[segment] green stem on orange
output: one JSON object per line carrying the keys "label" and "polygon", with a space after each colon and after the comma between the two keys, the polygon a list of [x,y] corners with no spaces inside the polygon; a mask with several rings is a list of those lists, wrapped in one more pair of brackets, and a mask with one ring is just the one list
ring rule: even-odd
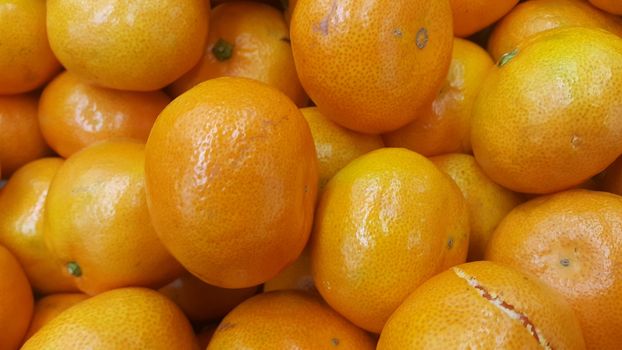
{"label": "green stem on orange", "polygon": [[225,61],[232,57],[234,45],[221,38],[213,45],[212,52],[216,58],[220,61]]}
{"label": "green stem on orange", "polygon": [[79,277],[83,274],[82,273],[80,266],[75,262],[73,261],[67,263],[67,270],[69,273],[70,274],[75,277]]}
{"label": "green stem on orange", "polygon": [[518,48],[515,48],[515,49],[502,55],[497,65],[499,66],[497,67],[502,67],[508,63],[517,55],[519,51]]}

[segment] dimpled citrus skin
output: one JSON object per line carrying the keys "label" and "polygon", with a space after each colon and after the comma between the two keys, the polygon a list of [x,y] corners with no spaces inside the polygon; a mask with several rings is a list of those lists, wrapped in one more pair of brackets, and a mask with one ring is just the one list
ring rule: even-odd
{"label": "dimpled citrus skin", "polygon": [[[585,345],[578,322],[567,302],[557,293],[537,280],[512,269],[491,262],[483,261],[460,265],[450,269],[428,280],[406,299],[388,321],[380,336],[377,349],[517,349],[584,349]],[[536,340],[529,328],[519,320],[516,313],[524,315],[537,330],[541,343]],[[514,309],[503,311],[501,301]],[[496,298],[499,304],[495,304],[485,296]],[[476,286],[484,289],[489,294],[484,294]]]}
{"label": "dimpled citrus skin", "polygon": [[104,140],[114,137],[128,137],[146,142],[150,130],[157,116],[171,100],[163,91],[141,92],[135,92],[115,90],[100,87],[86,83],[70,72],[64,72],[47,85],[41,96],[38,115],[41,131],[46,141],[57,153],[66,158],[83,148],[95,142]]}
{"label": "dimpled citrus skin", "polygon": [[602,28],[622,37],[622,19],[599,10],[583,0],[531,0],[519,4],[495,26],[488,42],[488,50],[496,62],[504,54],[511,51],[523,42],[533,36],[544,31],[560,27],[577,26]]}
{"label": "dimpled citrus skin", "polygon": [[35,303],[33,316],[27,333],[24,339],[27,340],[42,327],[65,310],[76,304],[89,298],[88,295],[80,293],[63,293],[61,294],[54,294],[48,295],[40,299]]}
{"label": "dimpled citrus skin", "polygon": [[47,39],[46,26],[46,2],[39,0],[5,0],[0,3],[0,58],[0,95],[22,93],[35,89],[51,78],[60,69],[60,65],[51,50]]}
{"label": "dimpled citrus skin", "polygon": [[18,348],[27,330],[33,311],[33,306],[34,302],[32,292],[26,276],[19,263],[15,257],[4,247],[0,246],[0,281],[0,325],[2,325],[2,330],[0,333],[0,349],[5,350],[13,350]]}
{"label": "dimpled citrus skin", "polygon": [[417,119],[411,123],[393,132],[383,135],[386,145],[392,147],[405,147],[426,156],[431,156],[454,152],[462,152],[467,153],[471,151],[470,138],[470,121],[476,96],[488,72],[493,65],[491,58],[481,47],[467,40],[455,38],[453,48],[452,59],[446,80],[433,102],[422,108]]}
{"label": "dimpled citrus skin", "polygon": [[47,29],[51,48],[65,68],[85,80],[109,88],[144,91],[160,89],[172,82],[194,66],[202,55],[209,22],[209,2],[205,0],[164,0],[160,1],[140,0],[129,2],[118,0],[86,1],[78,0],[47,0]]}
{"label": "dimpled citrus skin", "polygon": [[10,250],[20,262],[33,288],[43,294],[59,292],[77,291],[74,281],[68,276],[63,274],[54,257],[46,245],[44,238],[44,208],[48,190],[52,180],[63,163],[62,158],[43,158],[29,163],[14,173],[7,183],[0,197],[0,243]]}
{"label": "dimpled citrus skin", "polygon": [[160,114],[151,132],[146,149],[146,179],[148,203],[153,224],[164,245],[186,269],[207,283],[226,288],[242,288],[258,285],[275,276],[298,257],[307,242],[311,228],[318,181],[317,159],[309,127],[295,105],[280,91],[260,82],[244,78],[222,77],[202,83],[178,97]]}
{"label": "dimpled citrus skin", "polygon": [[[72,274],[79,289],[88,294],[93,295],[111,289],[129,286],[141,286],[158,287],[169,282],[182,273],[181,267],[160,243],[150,222],[144,187],[144,145],[135,140],[111,140],[95,144],[69,157],[58,171],[50,187],[46,203],[44,235],[47,244],[63,270]],[[80,273],[70,272],[73,262],[79,267]]]}
{"label": "dimpled citrus skin", "polygon": [[581,324],[587,347],[591,349],[615,349],[622,341],[622,309],[619,304],[622,294],[622,210],[622,197],[613,194],[583,190],[572,190],[535,199],[517,207],[501,222],[490,240],[486,253],[486,259],[510,266],[526,273],[532,274],[559,292],[572,306]]}
{"label": "dimpled citrus skin", "polygon": [[338,124],[356,131],[375,134],[394,130],[414,120],[418,109],[433,100],[445,77],[450,63],[452,42],[451,11],[447,0],[428,1],[422,0],[382,0],[373,2],[320,0],[299,0],[296,5],[290,27],[292,46],[296,66],[302,85],[323,114]]}
{"label": "dimpled citrus skin", "polygon": [[[467,207],[460,191],[453,181],[424,157],[406,149],[384,148],[369,153],[353,161],[336,174],[326,187],[319,201],[311,244],[312,271],[316,287],[328,304],[354,323],[367,330],[379,333],[388,317],[417,286],[436,273],[450,266],[444,261],[448,258],[455,264],[466,260],[469,228]],[[452,252],[460,247],[458,257]]]}
{"label": "dimpled citrus skin", "polygon": [[622,38],[600,29],[570,27],[551,30],[542,33],[520,46],[516,55],[500,67],[494,67],[489,74],[476,101],[471,128],[471,140],[475,158],[487,175],[495,182],[514,191],[532,193],[549,193],[562,190],[579,184],[603,170],[622,153],[622,106],[618,95],[622,88]]}
{"label": "dimpled citrus skin", "polygon": [[122,288],[103,293],[77,304],[59,315],[44,326],[23,345],[22,350],[57,349],[127,350],[125,349],[151,349],[156,350],[185,349],[194,350],[198,348],[191,325],[174,303],[155,291],[142,288]]}
{"label": "dimpled citrus skin", "polygon": [[492,24],[512,10],[512,9],[520,0],[450,0],[453,17],[453,26],[454,34],[459,37],[464,37],[472,34]]}
{"label": "dimpled citrus skin", "polygon": [[621,3],[617,0],[589,0],[591,4],[601,9],[616,15],[622,15],[622,3]]}
{"label": "dimpled citrus skin", "polygon": [[318,298],[299,291],[279,291],[260,294],[247,300],[238,306],[223,319],[213,336],[207,350],[232,349],[253,349],[257,350],[282,349],[330,349],[334,348],[363,350],[368,349],[374,349],[375,344],[369,335],[349,322],[329,307]]}

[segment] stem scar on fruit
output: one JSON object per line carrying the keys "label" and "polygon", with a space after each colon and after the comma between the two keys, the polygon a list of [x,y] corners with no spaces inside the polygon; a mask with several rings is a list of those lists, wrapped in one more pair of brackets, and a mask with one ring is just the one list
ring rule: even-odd
{"label": "stem scar on fruit", "polygon": [[515,48],[515,49],[502,55],[497,65],[498,67],[502,67],[508,63],[517,55],[519,51],[518,48]]}
{"label": "stem scar on fruit", "polygon": [[75,262],[73,261],[67,263],[67,270],[69,273],[71,275],[75,277],[80,277],[82,274],[80,266]]}
{"label": "stem scar on fruit", "polygon": [[223,61],[227,60],[232,57],[234,45],[221,38],[214,44],[214,45],[211,51],[217,59],[219,61]]}
{"label": "stem scar on fruit", "polygon": [[429,38],[428,32],[426,28],[422,27],[417,31],[415,39],[416,40],[416,44],[419,49],[421,49],[425,48],[428,42]]}

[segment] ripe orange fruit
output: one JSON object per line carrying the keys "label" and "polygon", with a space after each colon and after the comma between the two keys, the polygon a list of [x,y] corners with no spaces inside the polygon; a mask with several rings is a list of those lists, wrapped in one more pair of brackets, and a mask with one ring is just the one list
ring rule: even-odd
{"label": "ripe orange fruit", "polygon": [[0,60],[0,95],[22,93],[35,89],[50,79],[54,74],[60,70],[60,65],[51,50],[47,39],[46,24],[46,2],[37,0],[5,0],[0,5]]}
{"label": "ripe orange fruit", "polygon": [[37,106],[38,102],[36,97],[32,95],[17,95],[13,96],[0,96],[0,140],[0,163],[2,163],[2,176],[8,177],[21,166],[31,161],[45,156],[49,154],[49,149],[42,138],[37,119]]}
{"label": "ripe orange fruit", "polygon": [[58,171],[50,187],[46,204],[44,236],[48,245],[63,270],[73,277],[79,289],[90,295],[125,286],[160,286],[171,281],[182,272],[180,265],[172,258],[159,241],[150,221],[144,190],[144,145],[134,140],[112,140],[98,143],[76,153],[65,161]]}
{"label": "ripe orange fruit", "polygon": [[106,292],[86,300],[66,310],[45,325],[24,344],[21,350],[58,349],[92,349],[125,350],[129,347],[137,349],[199,349],[191,325],[174,303],[155,291],[142,288],[123,288]]}
{"label": "ripe orange fruit", "polygon": [[361,132],[374,134],[391,131],[401,127],[415,119],[417,110],[434,99],[447,73],[451,57],[452,39],[451,10],[447,0],[428,1],[424,0],[381,0],[372,2],[319,0],[299,0],[296,5],[290,28],[294,59],[301,83],[322,114],[344,127]]}
{"label": "ripe orange fruit", "polygon": [[310,251],[306,247],[296,261],[285,269],[275,277],[265,282],[263,288],[264,292],[279,290],[286,290],[293,289],[307,291],[305,292],[317,293],[311,271],[311,266]]}
{"label": "ripe orange fruit", "polygon": [[336,174],[325,188],[318,206],[311,244],[311,259],[313,276],[317,288],[328,304],[355,324],[367,330],[379,333],[389,316],[413,290],[431,276],[449,267],[444,259],[449,259],[451,263],[464,263],[467,254],[469,226],[467,207],[458,187],[430,161],[414,152],[405,149],[385,148],[369,153],[353,161]]}
{"label": "ripe orange fruit", "polygon": [[411,294],[390,318],[380,336],[378,349],[506,349],[584,349],[585,345],[578,322],[567,302],[554,291],[534,278],[497,264],[485,261],[456,266],[430,279]]}
{"label": "ripe orange fruit", "polygon": [[488,42],[488,50],[495,61],[499,60],[503,54],[510,52],[523,42],[537,34],[547,30],[562,27],[576,26],[602,28],[622,37],[622,19],[599,10],[583,0],[531,0],[518,5],[495,26]]}
{"label": "ripe orange fruit", "polygon": [[41,328],[64,311],[76,304],[88,299],[88,295],[80,293],[67,293],[65,294],[51,294],[40,299],[35,303],[33,317],[26,335],[25,340],[29,339],[33,335]]}
{"label": "ripe orange fruit", "polygon": [[391,147],[405,147],[426,156],[431,156],[454,152],[462,152],[467,153],[471,152],[470,137],[470,125],[475,99],[485,77],[493,64],[491,58],[481,47],[467,40],[456,38],[453,46],[452,59],[447,77],[437,96],[432,103],[425,105],[417,114],[417,119],[411,123],[393,132],[383,135],[385,143]]}
{"label": "ripe orange fruit", "polygon": [[66,158],[83,148],[97,141],[105,140],[114,137],[125,137],[134,138],[146,142],[150,130],[157,116],[171,100],[168,96],[161,91],[143,92],[132,92],[108,89],[85,83],[73,74],[65,71],[47,85],[41,96],[39,107],[39,121],[42,133],[46,141],[57,153]]}
{"label": "ripe orange fruit", "polygon": [[172,282],[159,289],[160,292],[176,303],[191,321],[199,322],[216,320],[223,317],[236,306],[256,293],[258,288],[253,287],[238,289],[227,289],[214,286],[205,283],[189,273],[186,273]]}
{"label": "ripe orange fruit", "polygon": [[533,38],[501,60],[499,65],[492,69],[483,85],[475,105],[471,129],[471,140],[475,158],[486,174],[495,182],[514,191],[533,193],[548,193],[566,189],[579,184],[603,170],[622,153],[622,116],[618,92],[622,90],[622,38],[600,29],[569,27],[546,31]]}
{"label": "ripe orange fruit", "polygon": [[593,349],[613,349],[622,343],[622,315],[619,311],[619,300],[622,295],[622,211],[622,197],[607,193],[582,190],[573,190],[535,199],[515,208],[500,224],[490,240],[486,254],[486,258],[534,275],[556,290],[568,300],[580,321],[587,347]]}
{"label": "ripe orange fruit", "polygon": [[621,3],[617,0],[589,0],[591,4],[597,7],[610,13],[618,15],[622,15],[622,3]]}
{"label": "ripe orange fruit", "polygon": [[43,158],[29,163],[17,171],[8,181],[0,198],[0,243],[11,251],[21,264],[32,287],[44,295],[52,293],[76,291],[77,287],[72,279],[63,273],[45,242],[43,228],[44,207],[50,183],[63,163],[61,158]]}
{"label": "ripe orange fruit", "polygon": [[51,48],[63,65],[70,71],[86,81],[105,87],[126,90],[146,91],[159,89],[171,83],[193,67],[202,56],[208,27],[209,15],[209,2],[204,0],[164,0],[160,1],[138,0],[129,2],[118,0],[109,0],[84,2],[80,0],[47,0],[47,27]]}
{"label": "ripe orange fruit", "polygon": [[431,158],[430,159],[439,169],[451,177],[459,187],[466,201],[470,216],[470,230],[468,256],[468,261],[482,260],[487,243],[497,225],[514,207],[522,202],[522,198],[517,194],[498,185],[487,177],[471,155],[461,154],[448,154]]}
{"label": "ripe orange fruit", "polygon": [[619,195],[622,195],[622,157],[620,157],[607,168],[604,172],[602,177],[598,179],[597,183],[597,187],[603,188],[602,190]]}
{"label": "ripe orange fruit", "polygon": [[202,60],[192,69],[171,85],[171,92],[176,96],[184,92],[199,83],[213,78],[225,76],[237,76],[255,79],[279,89],[289,97],[299,106],[305,106],[308,99],[299,81],[294,64],[289,36],[289,31],[282,12],[272,6],[256,2],[242,1],[224,3],[212,9],[206,49]]}
{"label": "ripe orange fruit", "polygon": [[280,291],[261,294],[247,300],[230,312],[221,322],[209,343],[208,350],[243,348],[248,349],[283,349],[287,348],[306,349],[327,349],[332,348],[361,350],[366,349],[374,349],[374,342],[364,331],[354,326],[333,310],[326,305],[318,298],[299,291]]}
{"label": "ripe orange fruit", "polygon": [[514,6],[520,1],[518,0],[450,0],[453,17],[453,30],[455,35],[461,37],[466,37],[492,24],[511,11]]}
{"label": "ripe orange fruit", "polygon": [[151,132],[146,149],[146,184],[149,208],[154,227],[165,246],[190,272],[209,284],[227,288],[242,288],[258,285],[273,277],[298,257],[306,244],[311,228],[318,181],[317,163],[312,137],[307,124],[295,105],[281,92],[263,83],[244,78],[222,77],[202,83],[175,99],[159,116]]}

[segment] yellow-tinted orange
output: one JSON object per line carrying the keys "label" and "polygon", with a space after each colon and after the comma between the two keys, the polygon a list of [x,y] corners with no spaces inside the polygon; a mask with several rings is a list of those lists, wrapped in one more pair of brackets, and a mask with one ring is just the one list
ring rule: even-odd
{"label": "yellow-tinted orange", "polygon": [[589,0],[591,4],[601,9],[616,15],[622,15],[622,3],[621,3],[617,0]]}
{"label": "yellow-tinted orange", "polygon": [[68,293],[64,294],[51,294],[40,299],[35,303],[33,316],[29,328],[25,337],[25,341],[28,339],[34,334],[43,326],[67,309],[80,302],[88,299],[88,295],[80,293]]}
{"label": "yellow-tinted orange", "polygon": [[501,18],[506,14],[511,11],[514,6],[520,1],[518,0],[450,0],[453,17],[453,29],[455,36],[462,37],[468,36],[492,24]]}

